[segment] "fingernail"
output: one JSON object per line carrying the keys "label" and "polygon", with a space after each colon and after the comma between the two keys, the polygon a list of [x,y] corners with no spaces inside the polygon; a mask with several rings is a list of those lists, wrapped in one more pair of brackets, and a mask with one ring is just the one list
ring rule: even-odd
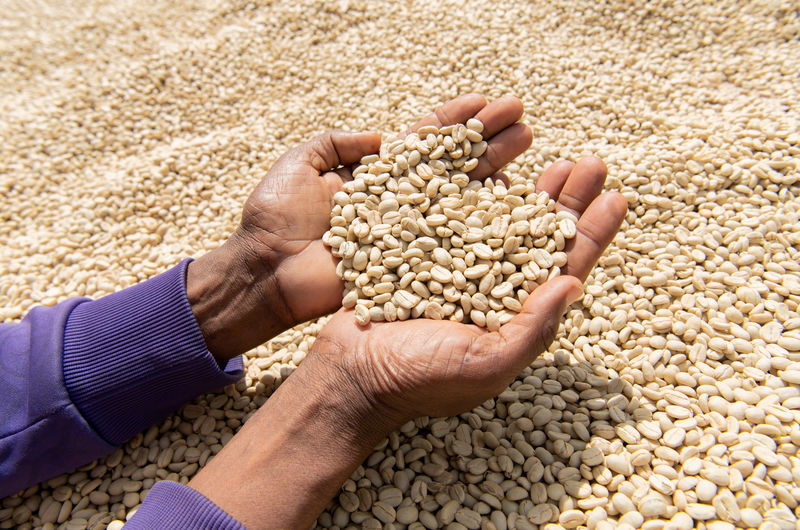
{"label": "fingernail", "polygon": [[583,289],[583,285],[579,283],[575,282],[570,289],[567,297],[568,305],[570,305],[575,302],[581,299],[584,294]]}

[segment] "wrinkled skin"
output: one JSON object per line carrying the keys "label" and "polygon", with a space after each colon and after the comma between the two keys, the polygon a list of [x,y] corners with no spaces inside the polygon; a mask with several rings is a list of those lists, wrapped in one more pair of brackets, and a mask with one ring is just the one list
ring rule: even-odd
{"label": "wrinkled skin", "polygon": [[[423,414],[446,415],[469,409],[497,394],[528,364],[550,344],[566,306],[579,296],[581,284],[617,231],[626,212],[626,200],[618,193],[601,193],[606,174],[604,163],[590,156],[577,162],[559,161],[549,167],[537,182],[537,189],[547,191],[557,202],[557,210],[568,210],[579,218],[577,236],[567,244],[568,261],[561,276],[537,288],[525,303],[523,312],[493,334],[472,325],[422,320],[356,326],[351,310],[340,310],[323,330],[316,350],[325,351],[324,359],[387,413],[401,419]],[[249,278],[246,289],[235,289],[226,304],[217,303],[209,313],[219,333],[198,316],[211,351],[224,359],[256,345],[287,328],[338,309],[341,305],[343,283],[335,274],[336,261],[320,239],[329,226],[332,197],[351,176],[349,168],[363,156],[378,151],[381,139],[375,134],[330,131],[287,152],[273,166],[245,203],[240,227],[220,251],[245,274],[230,273],[230,267],[216,267],[233,278],[244,275]],[[409,129],[409,133],[425,125],[443,126],[475,117],[483,122],[488,148],[469,177],[479,179],[489,176],[506,179],[499,170],[530,146],[533,135],[527,126],[517,122],[523,114],[522,102],[508,95],[489,103],[480,95],[470,94],[449,101]]]}
{"label": "wrinkled skin", "polygon": [[[557,210],[568,210],[579,218],[577,235],[567,246],[568,262],[561,276],[537,288],[527,300],[521,313],[495,333],[473,325],[421,319],[389,323],[372,323],[364,327],[355,324],[353,310],[340,310],[323,330],[318,340],[318,349],[324,351],[331,365],[352,381],[396,423],[421,415],[446,416],[467,410],[500,393],[524,367],[531,363],[553,340],[561,317],[568,304],[580,297],[582,283],[618,230],[627,209],[626,199],[616,193],[601,193],[606,174],[605,165],[598,158],[588,157],[575,164],[565,161],[554,163],[539,179],[537,190],[546,191],[557,200]],[[451,101],[410,129],[429,124],[443,126],[476,116],[484,122],[491,147],[472,177],[481,178],[493,174],[530,144],[530,132],[526,126],[516,123],[522,112],[521,104],[514,98],[502,98],[484,107],[479,99],[468,96]]]}
{"label": "wrinkled skin", "polygon": [[[541,285],[526,300],[522,312],[495,332],[459,323],[422,319],[357,326],[352,310],[340,309],[320,333],[304,361],[214,459],[193,478],[190,485],[250,528],[272,525],[283,528],[307,528],[378,442],[407,420],[422,415],[445,416],[468,410],[500,392],[529,363],[550,344],[566,306],[581,296],[581,284],[618,229],[626,210],[626,200],[616,193],[600,193],[606,173],[604,164],[594,157],[574,163],[555,162],[539,179],[538,187],[557,199],[557,208],[572,211],[579,219],[577,236],[567,245],[568,261],[560,276]],[[333,194],[350,175],[345,167],[378,148],[378,137],[367,134],[328,133],[285,154],[275,165],[246,203],[241,226],[226,245],[191,264],[186,289],[210,350],[222,361],[299,322],[339,308],[343,284],[335,275],[335,261],[319,239],[328,227]],[[523,111],[518,99],[505,96],[488,105],[482,96],[468,95],[452,100],[414,126],[451,124],[476,116],[484,123],[489,147],[470,177],[504,176],[495,173],[530,145],[531,131],[517,122]]]}

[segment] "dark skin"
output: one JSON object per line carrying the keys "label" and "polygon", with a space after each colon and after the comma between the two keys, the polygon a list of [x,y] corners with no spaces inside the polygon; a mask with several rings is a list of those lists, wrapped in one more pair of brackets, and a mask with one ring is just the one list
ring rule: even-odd
{"label": "dark skin", "polygon": [[[335,274],[336,261],[321,241],[321,236],[329,227],[332,196],[350,176],[349,167],[363,156],[379,151],[381,137],[373,133],[346,133],[333,130],[292,149],[279,158],[248,199],[244,207],[240,226],[223,246],[193,262],[188,269],[187,292],[210,350],[218,360],[224,361],[260,344],[294,325],[336,311],[341,305],[343,283]],[[516,98],[506,96],[488,104],[483,96],[470,94],[452,100],[418,122],[409,131],[431,124],[462,122],[473,115],[484,122],[488,148],[470,177],[480,179],[492,175],[530,146],[532,136],[529,127],[516,122],[523,115],[522,103]]]}
{"label": "dark skin", "polygon": [[[323,329],[304,362],[190,484],[248,527],[308,528],[341,485],[381,439],[404,422],[419,415],[444,416],[466,411],[501,392],[523,368],[551,344],[565,308],[581,296],[581,285],[618,230],[627,208],[625,199],[617,193],[600,193],[607,173],[601,160],[590,157],[574,163],[563,161],[549,166],[536,185],[557,199],[557,208],[571,211],[579,218],[577,235],[567,248],[568,262],[561,275],[537,288],[525,302],[522,312],[496,332],[449,321],[414,320],[357,326],[351,310],[340,309]],[[329,133],[290,151],[279,160],[246,203],[241,226],[226,245],[191,264],[187,281],[189,298],[212,353],[221,361],[260,343],[288,327],[341,307],[342,284],[335,274],[335,261],[319,239],[328,226],[332,195],[350,175],[341,168],[378,149],[378,137],[370,134]],[[450,101],[410,128],[463,122],[474,115],[483,122],[490,147],[470,177],[483,178],[494,174],[531,144],[531,130],[518,122],[523,107],[517,98],[505,97],[488,104],[481,95],[466,95]]]}

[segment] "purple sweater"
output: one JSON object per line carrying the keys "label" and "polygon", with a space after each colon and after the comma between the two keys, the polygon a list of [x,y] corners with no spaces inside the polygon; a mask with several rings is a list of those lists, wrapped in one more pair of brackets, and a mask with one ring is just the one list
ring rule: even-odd
{"label": "purple sweater", "polygon": [[[52,307],[34,307],[19,324],[0,324],[0,498],[108,454],[130,437],[152,425],[200,394],[237,381],[244,374],[241,356],[220,367],[209,353],[185,294],[186,260],[174,268],[140,284],[94,301],[83,298],[70,299]],[[164,481],[156,483],[126,528],[183,528],[242,529],[242,525],[198,492],[180,484]]]}

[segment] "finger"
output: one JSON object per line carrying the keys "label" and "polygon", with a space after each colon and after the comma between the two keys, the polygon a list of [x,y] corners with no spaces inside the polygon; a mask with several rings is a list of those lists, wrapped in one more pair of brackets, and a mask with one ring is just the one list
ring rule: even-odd
{"label": "finger", "polygon": [[366,155],[379,152],[380,146],[380,136],[375,133],[361,133],[338,131],[328,131],[299,146],[293,150],[293,158],[297,161],[308,164],[320,173],[336,168],[341,165],[348,165],[356,162]]}
{"label": "finger", "polygon": [[361,132],[357,133],[337,131],[331,134],[330,138],[337,156],[337,158],[331,168],[335,168],[339,166],[345,166],[356,163],[364,156],[371,154],[378,153],[381,145],[381,139],[379,134],[368,132]]}
{"label": "finger", "polygon": [[596,197],[600,194],[607,174],[606,166],[601,159],[592,156],[580,159],[572,170],[557,197],[557,211],[568,211],[579,218]]}
{"label": "finger", "polygon": [[502,182],[507,188],[510,187],[510,180],[506,174],[502,172],[497,172],[491,176],[492,180],[496,183],[497,182]]}
{"label": "finger", "polygon": [[489,142],[485,154],[479,158],[478,164],[474,170],[469,173],[471,179],[481,180],[501,169],[527,149],[532,141],[532,132],[527,125],[520,123],[514,123],[493,137]]}
{"label": "finger", "polygon": [[428,115],[413,125],[406,131],[405,136],[424,126],[432,125],[438,127],[464,122],[475,115],[486,106],[487,102],[483,95],[473,93],[459,96],[443,104],[432,113]]}
{"label": "finger", "polygon": [[615,237],[627,212],[627,200],[620,194],[616,192],[607,192],[596,198],[588,207],[578,221],[576,235],[567,248],[567,263],[562,272],[584,281],[606,248]]}
{"label": "finger", "polygon": [[491,352],[502,351],[501,356],[493,355],[494,361],[503,364],[503,371],[516,374],[529,364],[543,351],[547,349],[555,336],[562,316],[568,305],[582,296],[582,284],[578,279],[570,276],[559,276],[536,288],[526,300],[521,312],[495,332],[478,337],[475,341],[482,351]]}
{"label": "finger", "polygon": [[572,170],[576,164],[567,160],[559,160],[549,166],[539,178],[536,184],[536,192],[546,191],[551,198],[557,198],[564,186]]}
{"label": "finger", "polygon": [[349,170],[345,168],[338,168],[334,170],[325,172],[321,178],[326,184],[330,192],[331,196],[342,189],[343,183],[353,179]]}
{"label": "finger", "polygon": [[484,124],[484,129],[482,133],[483,139],[487,141],[505,129],[517,122],[522,116],[524,110],[522,102],[517,98],[513,96],[502,96],[484,107],[474,116]]}

